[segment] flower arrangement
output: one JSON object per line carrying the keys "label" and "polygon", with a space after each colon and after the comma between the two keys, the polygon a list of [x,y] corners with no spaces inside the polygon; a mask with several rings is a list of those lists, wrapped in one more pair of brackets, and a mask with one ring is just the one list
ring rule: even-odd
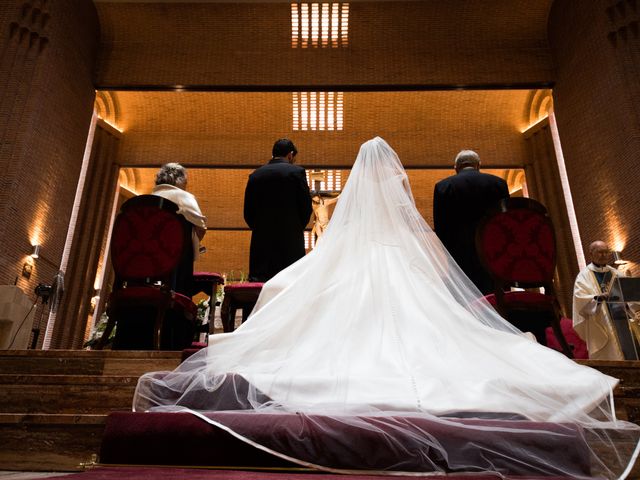
{"label": "flower arrangement", "polygon": [[[105,311],[101,316],[99,320],[94,326],[92,330],[91,335],[88,341],[84,343],[83,348],[90,349],[100,341],[105,330],[108,322],[109,318]],[[111,344],[115,337],[117,325],[114,325],[114,327],[112,330],[106,343],[107,345]]]}
{"label": "flower arrangement", "polygon": [[197,304],[197,312],[196,317],[199,324],[203,324],[207,322],[210,307],[209,298],[200,300]]}

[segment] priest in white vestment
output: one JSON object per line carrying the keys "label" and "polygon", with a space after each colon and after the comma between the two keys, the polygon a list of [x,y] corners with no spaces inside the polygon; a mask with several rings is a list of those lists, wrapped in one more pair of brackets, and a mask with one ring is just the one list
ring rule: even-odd
{"label": "priest in white vestment", "polygon": [[577,333],[587,344],[590,359],[609,360],[625,360],[605,301],[608,297],[608,289],[612,279],[619,274],[617,270],[607,264],[611,256],[611,252],[607,244],[602,241],[595,241],[590,246],[590,253],[591,263],[584,268],[577,276],[574,287],[573,304],[573,326]]}

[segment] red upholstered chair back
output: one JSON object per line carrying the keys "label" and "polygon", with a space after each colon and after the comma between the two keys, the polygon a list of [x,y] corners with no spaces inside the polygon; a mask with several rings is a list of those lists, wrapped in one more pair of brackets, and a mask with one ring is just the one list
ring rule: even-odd
{"label": "red upholstered chair back", "polygon": [[[191,238],[191,226],[178,212],[178,206],[174,203],[156,195],[142,195],[128,200],[123,204],[114,224],[111,243],[111,258],[116,277],[107,310],[109,319],[102,338],[107,339],[117,322],[118,328],[111,348],[136,350],[157,349],[181,350],[190,344],[194,337],[197,308],[189,296],[177,290],[179,275],[185,270],[181,265],[188,264],[192,273],[193,249]],[[107,341],[100,340],[98,349],[102,348]]]}
{"label": "red upholstered chair back", "polygon": [[[563,334],[560,322],[560,309],[553,286],[553,280],[556,263],[556,245],[553,225],[545,207],[537,201],[526,198],[510,198],[501,201],[498,208],[486,216],[480,223],[476,232],[476,245],[479,259],[494,281],[494,293],[485,297],[503,317],[521,329],[531,329],[540,343],[546,344],[544,328],[550,323],[554,333],[564,353],[570,358],[574,355]],[[544,287],[544,294],[530,291],[510,291],[513,286],[524,288]],[[532,323],[527,319],[527,315],[535,315],[536,321]]]}
{"label": "red upholstered chair back", "polygon": [[185,254],[192,250],[189,227],[185,219],[176,213],[179,207],[174,203],[156,195],[143,195],[133,198],[124,203],[114,225],[111,244],[111,257],[118,284],[125,282],[135,284],[161,282],[171,288],[172,277]]}
{"label": "red upholstered chair back", "polygon": [[479,225],[476,237],[476,246],[482,263],[492,277],[504,286],[515,285],[522,287],[537,287],[551,284],[556,264],[556,245],[553,225],[544,206],[531,198],[508,198],[501,202],[499,209],[489,214]]}

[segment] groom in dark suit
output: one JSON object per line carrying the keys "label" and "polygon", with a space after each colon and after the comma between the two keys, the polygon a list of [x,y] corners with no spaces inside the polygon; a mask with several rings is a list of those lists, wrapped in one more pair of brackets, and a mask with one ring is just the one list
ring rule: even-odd
{"label": "groom in dark suit", "polygon": [[294,165],[297,149],[289,139],[280,139],[274,144],[270,161],[250,174],[245,190],[244,207],[244,219],[252,231],[250,254],[249,281],[265,282],[305,255],[304,238],[304,231],[313,209],[304,167]]}
{"label": "groom in dark suit", "polygon": [[434,218],[434,230],[455,261],[483,294],[493,293],[493,287],[491,278],[481,265],[475,248],[475,232],[481,218],[502,199],[510,197],[507,184],[502,178],[480,172],[480,158],[476,152],[469,150],[463,150],[456,156],[455,163],[456,175],[444,179],[437,183],[434,190],[433,212]]}

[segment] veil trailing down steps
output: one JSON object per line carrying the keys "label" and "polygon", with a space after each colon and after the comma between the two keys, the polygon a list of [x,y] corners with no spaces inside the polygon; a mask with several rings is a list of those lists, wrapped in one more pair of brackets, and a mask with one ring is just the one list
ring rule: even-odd
{"label": "veil trailing down steps", "polygon": [[325,233],[312,252],[267,282],[249,319],[233,333],[210,336],[210,346],[190,358],[172,372],[152,372],[140,378],[134,400],[135,411],[189,411],[261,449],[300,464],[332,471],[364,470],[400,474],[440,472],[493,472],[506,475],[533,475],[580,478],[625,478],[638,454],[640,426],[616,420],[611,392],[618,380],[577,364],[559,353],[534,342],[502,318],[482,299],[479,291],[460,270],[415,207],[407,176],[395,152],[379,136],[363,144]]}

